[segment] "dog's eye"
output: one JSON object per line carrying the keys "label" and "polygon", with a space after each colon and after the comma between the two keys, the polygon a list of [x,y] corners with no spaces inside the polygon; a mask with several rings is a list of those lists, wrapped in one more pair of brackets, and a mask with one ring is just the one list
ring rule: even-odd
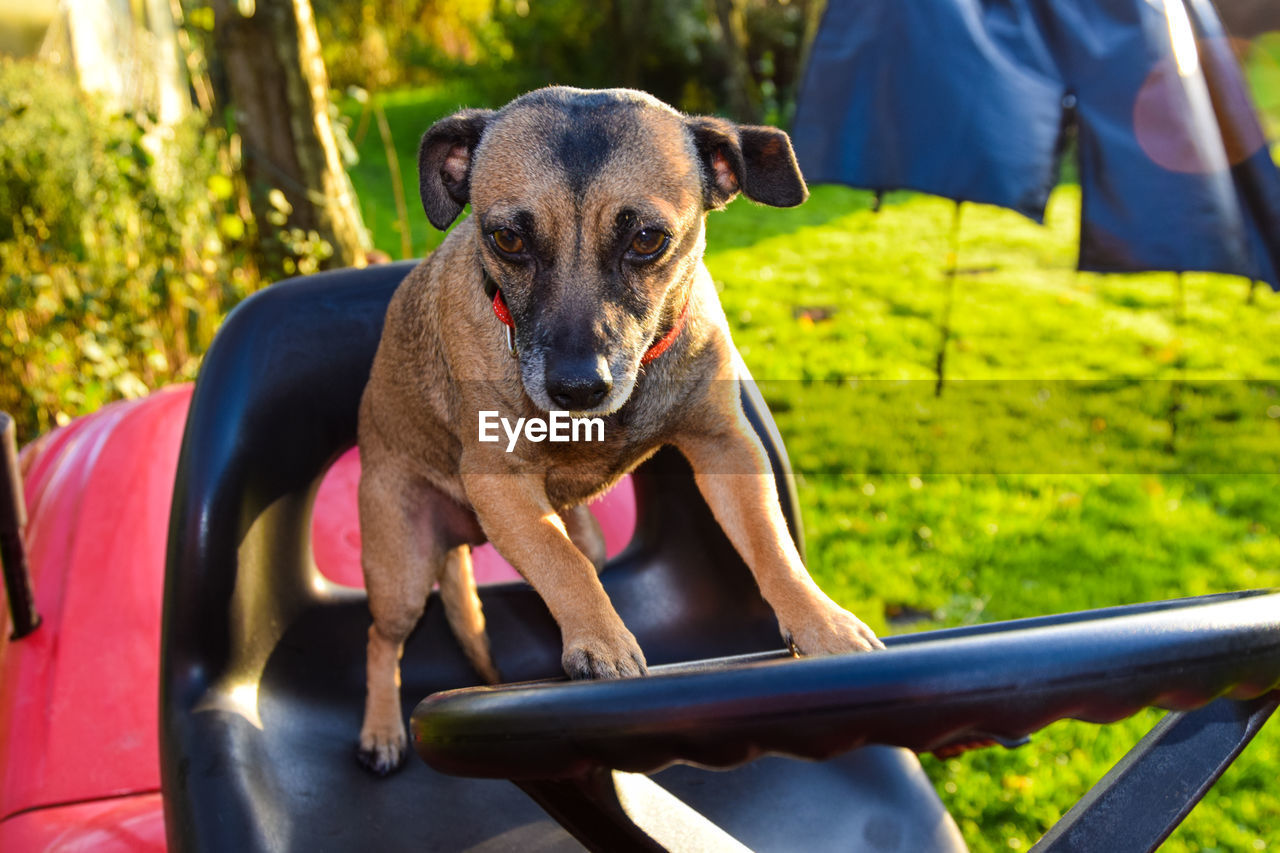
{"label": "dog's eye", "polygon": [[662,231],[655,229],[644,229],[637,234],[630,245],[630,250],[636,255],[642,257],[655,256],[665,248],[668,242],[668,236]]}
{"label": "dog's eye", "polygon": [[491,238],[495,246],[504,254],[513,255],[521,253],[525,246],[523,238],[514,230],[507,228],[502,228],[491,233]]}

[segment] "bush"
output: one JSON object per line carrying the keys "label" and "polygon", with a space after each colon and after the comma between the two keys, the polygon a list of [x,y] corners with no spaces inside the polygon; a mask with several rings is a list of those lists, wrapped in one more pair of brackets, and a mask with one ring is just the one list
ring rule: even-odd
{"label": "bush", "polygon": [[22,441],[114,399],[139,396],[164,383],[191,378],[224,313],[259,283],[243,244],[247,224],[237,212],[235,185],[219,166],[219,147],[199,114],[170,129],[156,125],[147,114],[113,115],[63,77],[36,63],[4,61],[0,66],[0,301],[0,408],[14,414]]}

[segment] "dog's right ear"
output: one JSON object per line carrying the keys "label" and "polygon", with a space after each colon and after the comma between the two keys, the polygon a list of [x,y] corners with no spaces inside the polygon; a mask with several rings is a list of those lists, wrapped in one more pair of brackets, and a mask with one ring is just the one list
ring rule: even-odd
{"label": "dog's right ear", "polygon": [[437,122],[423,136],[419,150],[419,180],[421,200],[429,221],[440,230],[446,230],[468,202],[472,157],[487,124],[495,113],[491,110],[465,110]]}

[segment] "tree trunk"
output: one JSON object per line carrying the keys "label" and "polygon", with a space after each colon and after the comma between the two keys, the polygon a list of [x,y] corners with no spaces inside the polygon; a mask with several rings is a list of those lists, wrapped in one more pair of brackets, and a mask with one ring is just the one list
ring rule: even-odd
{"label": "tree trunk", "polygon": [[181,120],[190,109],[187,78],[180,61],[174,16],[168,0],[140,0],[136,5],[126,0],[61,0],[60,19],[50,28],[42,53],[56,64],[69,61],[82,89],[99,96],[110,109],[117,111],[145,111],[162,125],[171,125]]}
{"label": "tree trunk", "polygon": [[132,71],[136,66],[134,46],[134,22],[128,0],[68,0],[65,20],[75,69],[82,89],[100,96],[109,109],[118,110],[136,107],[128,97],[135,89]]}
{"label": "tree trunk", "polygon": [[155,107],[160,123],[164,125],[174,125],[190,112],[191,102],[186,72],[179,47],[174,10],[169,0],[145,0],[146,20],[150,37],[147,49],[151,59]]}
{"label": "tree trunk", "polygon": [[[251,203],[261,234],[266,224],[288,213],[284,227],[316,232],[334,248],[333,261],[342,266],[363,266],[370,244],[350,181],[341,161],[329,113],[328,82],[309,0],[211,0],[214,12],[213,57],[224,84],[218,97],[242,143],[244,173],[250,187]],[[269,197],[273,189],[282,192],[289,203],[283,212]]]}
{"label": "tree trunk", "polygon": [[1273,0],[1218,0],[1214,4],[1223,23],[1229,34],[1236,38],[1250,40],[1264,33],[1280,29],[1280,6]]}

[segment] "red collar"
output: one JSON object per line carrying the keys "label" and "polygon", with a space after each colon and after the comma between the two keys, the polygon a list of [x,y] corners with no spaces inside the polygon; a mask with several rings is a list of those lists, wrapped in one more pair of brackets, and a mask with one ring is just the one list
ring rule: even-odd
{"label": "red collar", "polygon": [[[641,365],[646,366],[659,357],[673,344],[678,337],[686,321],[689,304],[689,300],[687,296],[684,305],[676,321],[665,334],[651,345],[641,358]],[[495,315],[508,328],[508,342],[514,355],[515,351],[513,339],[514,323],[500,291],[495,288],[492,305]]]}

